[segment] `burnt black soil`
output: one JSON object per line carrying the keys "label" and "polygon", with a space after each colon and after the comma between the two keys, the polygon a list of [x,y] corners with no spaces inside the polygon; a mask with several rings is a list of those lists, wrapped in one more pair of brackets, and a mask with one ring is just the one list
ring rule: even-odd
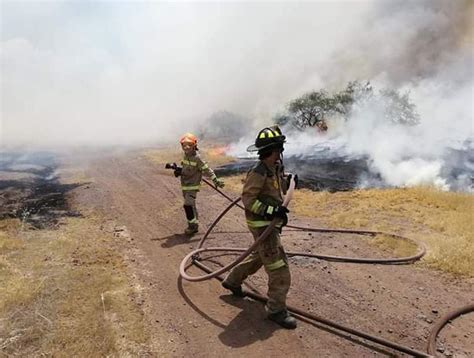
{"label": "burnt black soil", "polygon": [[[298,174],[300,181],[300,187],[318,191],[323,190],[333,192],[364,188],[382,188],[391,187],[389,183],[385,182],[373,163],[372,159],[366,155],[349,154],[344,148],[332,148],[328,145],[322,144],[313,146],[310,153],[300,155],[284,156],[285,171]],[[463,143],[457,143],[459,148],[447,148],[441,157],[420,156],[423,160],[431,161],[436,160],[442,164],[439,176],[449,187],[453,191],[465,191],[472,192],[474,188],[474,141],[468,140]],[[217,168],[216,173],[222,176],[243,173],[249,170],[256,161],[244,158],[240,158],[236,161]],[[399,160],[410,160],[410,156]]]}
{"label": "burnt black soil", "polygon": [[52,228],[58,225],[61,218],[79,216],[80,214],[70,209],[67,198],[68,193],[82,184],[61,184],[56,173],[57,164],[55,155],[48,152],[27,153],[13,152],[2,152],[0,162],[0,219],[7,218],[18,218],[35,229]]}
{"label": "burnt black soil", "polygon": [[[336,158],[316,158],[308,157],[302,158],[293,156],[285,158],[284,162],[285,168],[285,172],[296,173],[299,177],[299,187],[317,191],[326,190],[331,192],[352,190],[360,186],[362,182],[369,183],[373,186],[383,187],[384,185],[379,175],[370,173],[366,158],[353,158],[349,159],[344,157]],[[216,169],[216,174],[222,176],[237,174],[246,172],[255,165],[256,160],[242,159],[236,161],[222,166]]]}

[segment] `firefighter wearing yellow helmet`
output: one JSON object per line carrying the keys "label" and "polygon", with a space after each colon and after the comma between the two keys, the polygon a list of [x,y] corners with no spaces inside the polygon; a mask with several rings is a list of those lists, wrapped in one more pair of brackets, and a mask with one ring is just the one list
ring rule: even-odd
{"label": "firefighter wearing yellow helmet", "polygon": [[256,250],[246,259],[235,267],[228,275],[222,283],[223,287],[230,290],[236,296],[243,296],[241,285],[248,276],[255,273],[263,266],[268,276],[268,293],[267,310],[269,319],[288,329],[296,328],[296,320],[287,312],[286,299],[291,282],[290,272],[287,257],[280,240],[280,234],[282,226],[286,225],[288,211],[283,205],[283,196],[286,192],[289,176],[284,177],[282,162],[283,145],[286,139],[278,126],[263,128],[258,134],[254,144],[246,149],[251,152],[258,151],[259,161],[247,174],[242,194],[242,201],[245,207],[245,214],[248,227],[255,240],[259,237],[275,217],[280,219],[275,228]]}
{"label": "firefighter wearing yellow helmet", "polygon": [[199,228],[198,217],[198,213],[196,207],[196,201],[197,193],[199,190],[203,173],[211,178],[216,187],[223,187],[224,183],[218,179],[213,170],[209,167],[207,163],[201,159],[198,153],[197,143],[198,141],[196,136],[190,133],[185,133],[180,139],[180,143],[184,153],[181,163],[181,167],[175,170],[175,176],[180,177],[184,201],[184,205],[183,205],[188,225],[185,230],[185,234],[190,235],[197,233]]}

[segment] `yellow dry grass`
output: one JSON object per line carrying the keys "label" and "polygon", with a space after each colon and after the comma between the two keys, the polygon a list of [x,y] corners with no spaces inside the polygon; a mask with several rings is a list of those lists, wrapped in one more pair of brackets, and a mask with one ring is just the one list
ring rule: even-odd
{"label": "yellow dry grass", "polygon": [[412,241],[408,240],[402,240],[398,238],[394,238],[390,236],[381,234],[383,235],[378,235],[373,238],[370,238],[368,242],[374,245],[379,248],[383,251],[389,252],[395,257],[405,257],[413,255],[417,251],[418,247],[416,243]]}
{"label": "yellow dry grass", "polygon": [[226,183],[225,189],[226,189],[233,192],[239,195],[242,191],[243,185],[245,178],[246,174],[240,174],[238,175],[229,176],[225,177],[225,185]]}
{"label": "yellow dry grass", "polygon": [[0,255],[5,252],[15,249],[20,249],[23,245],[23,241],[18,237],[18,233],[19,229],[17,220],[8,219],[0,221]]}
{"label": "yellow dry grass", "polygon": [[[290,209],[297,215],[314,218],[317,225],[326,227],[364,229],[398,233],[424,242],[429,250],[423,261],[425,265],[456,274],[474,276],[474,195],[463,193],[444,192],[430,187],[415,187],[413,188],[373,189],[334,193],[324,192],[315,192],[304,189],[296,190]],[[387,248],[391,248],[398,254],[411,254],[415,250],[410,244],[387,238],[380,237],[375,240],[375,244]],[[238,193],[241,191],[243,174],[225,178],[226,188]]]}
{"label": "yellow dry grass", "polygon": [[19,356],[101,356],[120,355],[137,356],[145,352],[148,338],[140,310],[130,299],[140,294],[129,285],[130,280],[126,272],[126,265],[117,248],[112,236],[101,231],[98,219],[71,218],[58,230],[22,230],[21,224],[17,220],[0,221],[0,347],[3,354]]}

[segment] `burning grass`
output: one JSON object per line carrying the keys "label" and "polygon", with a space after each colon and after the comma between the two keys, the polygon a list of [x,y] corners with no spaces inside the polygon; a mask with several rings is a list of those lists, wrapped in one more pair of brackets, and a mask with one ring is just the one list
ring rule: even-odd
{"label": "burning grass", "polygon": [[7,356],[108,356],[118,354],[136,356],[145,353],[148,338],[140,309],[130,300],[140,293],[130,287],[124,261],[118,251],[111,235],[100,231],[99,219],[68,218],[58,230],[23,230],[19,220],[0,220],[0,317],[0,352]]}
{"label": "burning grass", "polygon": [[[324,227],[366,229],[397,233],[422,241],[428,246],[428,252],[422,263],[432,267],[456,274],[474,276],[474,198],[471,194],[447,192],[428,187],[415,187],[413,188],[373,189],[331,193],[327,192],[315,192],[304,189],[296,191],[290,209],[294,214],[314,218],[318,225]],[[414,246],[405,242],[378,236],[374,242],[380,247],[394,250],[395,254],[402,255],[414,253]],[[241,192],[243,175],[225,178],[227,188],[236,192]]]}

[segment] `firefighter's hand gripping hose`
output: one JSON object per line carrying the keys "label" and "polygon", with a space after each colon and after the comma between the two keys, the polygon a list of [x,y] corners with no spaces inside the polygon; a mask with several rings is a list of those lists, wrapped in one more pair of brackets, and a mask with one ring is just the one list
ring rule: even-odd
{"label": "firefighter's hand gripping hose", "polygon": [[[253,244],[247,249],[242,248],[216,247],[203,248],[204,242],[217,224],[232,207],[237,206],[244,210],[244,207],[239,204],[240,198],[234,200],[205,179],[203,181],[231,202],[212,223],[203,237],[200,241],[197,249],[189,253],[182,261],[180,265],[180,274],[183,279],[194,282],[202,281],[214,278],[222,279],[221,274],[228,271],[246,258],[268,235],[276,225],[277,219],[273,220],[267,228]],[[298,316],[319,322],[334,328],[404,353],[417,357],[434,357],[436,350],[436,337],[444,326],[450,321],[461,315],[474,312],[474,303],[447,313],[435,326],[431,332],[427,345],[427,353],[410,348],[387,340],[340,324],[304,311],[295,307],[287,306],[288,310]],[[296,252],[287,252],[287,256],[303,256],[334,261],[373,264],[405,264],[415,262],[425,255],[426,249],[423,243],[412,240],[419,246],[418,253],[411,256],[398,258],[378,259],[334,256]],[[241,252],[240,256],[234,261],[214,272],[200,261],[199,254],[206,251],[223,252]],[[389,234],[376,231],[319,228],[315,228],[287,225],[287,227],[303,231],[320,232],[333,232],[351,234],[375,236],[381,234],[398,239],[411,240],[395,234]],[[192,263],[207,273],[201,276],[191,276],[186,273],[187,263],[191,259]],[[295,185],[294,181],[292,180],[283,204],[286,208],[292,197]],[[250,291],[245,291],[246,296],[262,302],[266,302],[266,297]]]}

